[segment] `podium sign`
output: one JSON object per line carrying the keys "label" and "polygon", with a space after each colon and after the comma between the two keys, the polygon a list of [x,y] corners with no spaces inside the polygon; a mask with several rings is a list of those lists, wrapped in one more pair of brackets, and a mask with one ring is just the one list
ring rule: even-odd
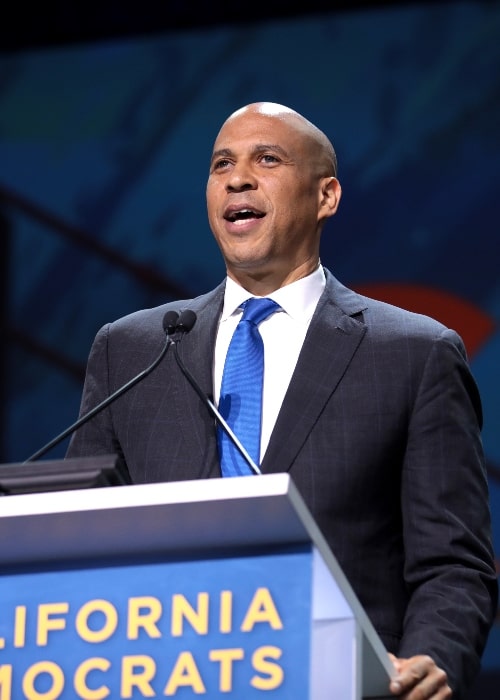
{"label": "podium sign", "polygon": [[287,474],[270,475],[23,495],[1,498],[0,597],[0,698],[39,700],[118,698],[251,698],[341,700],[386,696],[391,668],[386,652]]}

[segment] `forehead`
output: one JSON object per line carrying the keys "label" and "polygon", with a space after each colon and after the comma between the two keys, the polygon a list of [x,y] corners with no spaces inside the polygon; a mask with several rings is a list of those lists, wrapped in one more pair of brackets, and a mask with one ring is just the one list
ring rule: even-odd
{"label": "forehead", "polygon": [[251,148],[260,144],[278,145],[287,150],[300,148],[305,146],[306,140],[297,125],[295,125],[288,115],[286,119],[284,115],[267,115],[259,113],[240,113],[227,120],[222,127],[216,139],[214,146],[214,151],[225,149],[234,151],[243,148]]}

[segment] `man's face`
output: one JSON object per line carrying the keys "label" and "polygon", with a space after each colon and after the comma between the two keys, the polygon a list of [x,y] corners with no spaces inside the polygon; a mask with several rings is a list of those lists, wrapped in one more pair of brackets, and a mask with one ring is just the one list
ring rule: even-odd
{"label": "man's face", "polygon": [[207,186],[207,202],[209,223],[224,257],[229,275],[237,279],[247,275],[253,278],[277,275],[290,281],[289,276],[312,261],[316,265],[319,254],[320,219],[325,218],[323,186],[333,178],[322,177],[317,162],[317,148],[297,122],[287,114],[270,115],[250,110],[239,112],[225,123],[216,139]]}

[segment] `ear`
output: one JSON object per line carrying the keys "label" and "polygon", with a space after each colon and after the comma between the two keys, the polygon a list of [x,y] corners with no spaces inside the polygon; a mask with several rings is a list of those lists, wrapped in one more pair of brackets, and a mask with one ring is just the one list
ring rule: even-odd
{"label": "ear", "polygon": [[336,177],[328,177],[326,178],[322,178],[320,182],[320,197],[318,215],[319,220],[327,218],[334,215],[338,208],[342,192],[340,183]]}

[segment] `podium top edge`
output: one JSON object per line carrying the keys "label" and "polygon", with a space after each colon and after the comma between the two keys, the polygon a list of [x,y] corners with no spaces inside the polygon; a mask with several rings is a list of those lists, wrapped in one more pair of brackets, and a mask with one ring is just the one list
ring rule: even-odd
{"label": "podium top edge", "polygon": [[0,498],[0,520],[4,518],[84,511],[93,511],[140,507],[195,503],[210,501],[248,499],[270,496],[282,496],[297,497],[296,490],[288,473],[255,475],[227,478],[217,478],[129,485],[125,484],[119,486],[11,495]]}

